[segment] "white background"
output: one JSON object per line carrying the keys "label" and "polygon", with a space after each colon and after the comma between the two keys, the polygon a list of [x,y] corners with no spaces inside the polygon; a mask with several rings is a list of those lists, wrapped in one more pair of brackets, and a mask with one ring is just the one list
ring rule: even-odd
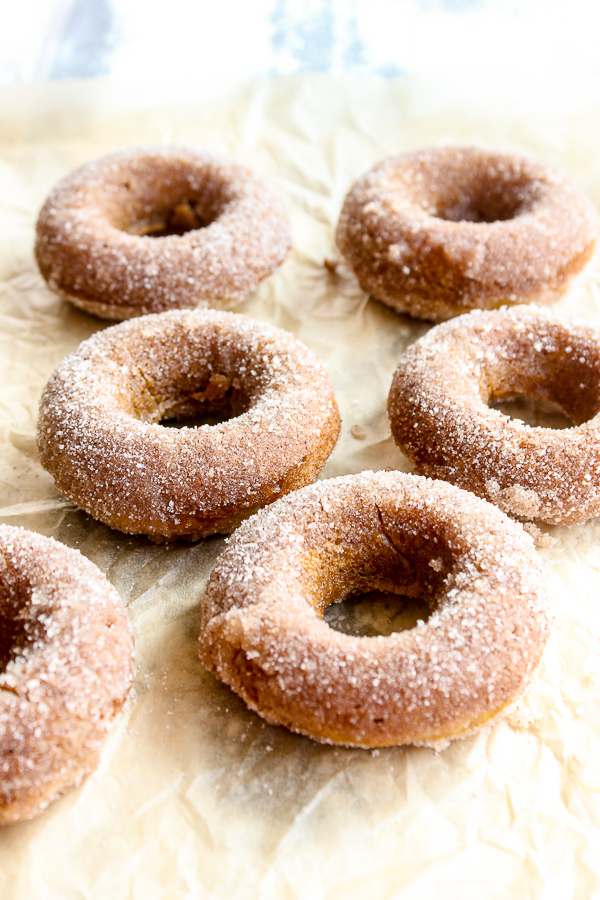
{"label": "white background", "polygon": [[185,82],[208,91],[216,85],[259,75],[284,75],[302,72],[387,76],[411,72],[446,73],[454,69],[470,70],[475,78],[522,78],[524,90],[528,80],[547,76],[553,84],[599,69],[600,4],[592,0],[316,0],[162,0],[29,0],[2,0],[0,15],[0,84],[42,80],[102,76],[121,82],[144,82],[151,85]]}

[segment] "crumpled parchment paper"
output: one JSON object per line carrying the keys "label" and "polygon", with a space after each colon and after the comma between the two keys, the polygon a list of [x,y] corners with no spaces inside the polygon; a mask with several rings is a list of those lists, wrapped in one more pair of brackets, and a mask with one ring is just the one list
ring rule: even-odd
{"label": "crumpled parchment paper", "polygon": [[[264,723],[202,669],[196,649],[204,586],[225,539],[162,546],[111,531],[62,500],[36,458],[35,435],[38,400],[45,382],[63,356],[106,323],[77,311],[47,291],[32,258],[36,214],[53,182],[79,163],[115,148],[143,143],[186,143],[229,153],[258,169],[282,191],[292,215],[294,252],[278,272],[235,310],[291,330],[326,361],[343,415],[343,435],[322,477],[374,468],[411,468],[391,439],[384,409],[394,365],[406,346],[430,327],[396,315],[363,295],[345,264],[324,267],[339,260],[332,236],[343,197],[356,177],[387,154],[431,143],[471,143],[528,152],[567,170],[600,205],[600,89],[569,100],[567,93],[537,106],[520,92],[489,96],[470,79],[459,87],[411,79],[369,82],[336,81],[316,76],[254,82],[221,90],[218,97],[163,96],[92,82],[33,86],[0,93],[0,517],[75,546],[102,569],[123,596],[136,634],[138,675],[126,714],[106,747],[101,769],[36,820],[0,831],[0,896],[5,900],[44,898],[211,898],[277,900],[334,900],[441,897],[475,900],[490,898],[588,898],[600,895],[600,522],[544,530],[554,541],[540,550],[547,569],[555,619],[553,633],[533,685],[509,718],[440,752],[413,747],[366,751],[328,748]],[[595,259],[557,307],[600,324],[599,269]]]}

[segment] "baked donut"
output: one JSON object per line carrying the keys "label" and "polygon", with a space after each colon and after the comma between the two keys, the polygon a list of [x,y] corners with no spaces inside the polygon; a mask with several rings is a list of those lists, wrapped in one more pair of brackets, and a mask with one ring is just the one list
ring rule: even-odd
{"label": "baked donut", "polygon": [[399,312],[437,322],[476,308],[490,308],[519,303],[550,303],[557,299],[591,256],[599,228],[594,207],[573,181],[557,170],[526,157],[474,147],[430,147],[383,160],[355,184],[345,200],[337,228],[337,244],[365,291]]}
{"label": "baked donut", "polygon": [[0,825],[38,816],[56,797],[77,784],[98,765],[101,746],[129,692],[133,676],[133,640],[127,616],[118,594],[97,567],[79,553],[45,537],[19,528],[0,525]]}
{"label": "baked donut", "polygon": [[[287,332],[237,314],[210,310],[177,310],[123,322],[91,337],[60,364],[43,392],[38,427],[38,449],[42,464],[52,475],[60,491],[95,518],[123,532],[147,535],[155,540],[196,539],[218,532],[230,532],[241,520],[280,495],[313,481],[330,455],[339,434],[340,418],[331,383],[323,365],[310,350]],[[194,417],[229,416],[228,421],[178,429],[164,426],[161,422]]]}
{"label": "baked donut", "polygon": [[291,246],[288,218],[283,202],[271,187],[251,170],[231,160],[179,147],[157,148],[126,149],[85,164],[58,183],[43,206],[38,219],[35,253],[40,271],[51,288],[82,309],[104,318],[119,320],[169,309],[201,306],[222,307],[242,298],[281,264]]}
{"label": "baked donut", "polygon": [[[600,331],[533,307],[514,308],[495,311],[476,311],[434,328],[406,351],[394,375],[388,401],[391,430],[396,443],[411,458],[418,473],[447,480],[492,501],[509,514],[560,524],[574,524],[600,514]],[[517,395],[557,403],[573,423],[573,427],[559,430],[529,425],[507,416],[488,404]]]}
{"label": "baked donut", "polygon": [[[368,472],[320,482],[279,501],[241,526],[214,567],[203,602],[200,653],[205,666],[241,696],[248,706],[267,720],[323,742],[362,747],[447,741],[487,722],[522,692],[541,656],[548,632],[543,572],[532,542],[521,526],[484,501],[444,483],[394,472]],[[334,631],[322,620],[325,607],[349,594],[378,590],[427,599],[432,611],[427,621],[390,636],[356,637]]]}

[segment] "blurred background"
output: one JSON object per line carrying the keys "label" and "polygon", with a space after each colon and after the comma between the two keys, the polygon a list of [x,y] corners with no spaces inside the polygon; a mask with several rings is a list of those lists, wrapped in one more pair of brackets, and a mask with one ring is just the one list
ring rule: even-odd
{"label": "blurred background", "polygon": [[390,76],[418,72],[441,75],[455,69],[469,70],[475,77],[505,79],[517,72],[526,90],[528,79],[548,78],[554,84],[576,73],[597,72],[600,8],[596,0],[245,0],[168,0],[159,4],[148,0],[23,0],[15,4],[4,0],[0,32],[0,85],[44,80],[103,77],[122,83],[191,83],[208,93],[216,85],[251,77],[314,72],[342,75]]}

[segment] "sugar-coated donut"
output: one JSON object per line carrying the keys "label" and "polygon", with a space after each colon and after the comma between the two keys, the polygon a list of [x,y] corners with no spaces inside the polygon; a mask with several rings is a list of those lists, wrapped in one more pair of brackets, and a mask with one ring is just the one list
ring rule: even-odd
{"label": "sugar-coated donut", "polygon": [[[59,490],[98,520],[124,532],[147,535],[156,540],[195,539],[234,528],[242,519],[279,496],[313,481],[329,457],[339,434],[340,418],[331,383],[323,365],[309,349],[287,332],[238,314],[209,310],[181,310],[146,316],[113,326],[87,340],[56,369],[42,396],[38,429],[38,447],[42,464],[52,475]],[[227,421],[179,429],[166,427],[160,421],[210,415],[231,416]]]}
{"label": "sugar-coated donut", "polygon": [[[213,570],[203,602],[200,653],[203,663],[265,719],[323,742],[363,747],[446,741],[485,723],[522,692],[540,658],[548,633],[543,571],[531,540],[523,528],[486,502],[446,484],[395,472],[368,472],[317,483],[277,502],[241,526]],[[430,617],[413,628],[387,636],[357,637],[334,631],[322,620],[325,606],[348,595],[376,590],[426,598],[432,608]]]}
{"label": "sugar-coated donut", "polygon": [[281,198],[260,176],[232,160],[179,147],[125,149],[85,164],[58,183],[41,210],[37,224],[36,257],[41,272],[51,288],[82,309],[108,319],[124,319],[174,308],[223,307],[247,294],[282,263],[290,247],[289,220]]}
{"label": "sugar-coated donut", "polygon": [[395,310],[428,320],[440,321],[473,309],[532,302],[549,303],[557,299],[591,255],[598,231],[597,215],[590,201],[570,178],[553,168],[523,156],[469,147],[432,147],[386,159],[361,178],[349,192],[342,209],[336,233],[338,246],[356,275],[363,289]]}
{"label": "sugar-coated donut", "polygon": [[133,677],[133,640],[127,616],[118,594],[97,567],[79,553],[49,538],[22,529],[1,525],[0,530],[0,825],[31,818],[42,812],[58,795],[75,786],[98,765],[101,746],[127,697]]}
{"label": "sugar-coated donut", "polygon": [[[494,311],[476,311],[436,327],[409,348],[395,372],[389,396],[388,408],[393,438],[413,462],[418,473],[447,480],[492,501],[508,513],[552,523],[573,524],[600,514],[600,332],[533,306]],[[575,424],[562,430],[532,426],[505,415],[488,404],[518,395],[556,403]]]}

